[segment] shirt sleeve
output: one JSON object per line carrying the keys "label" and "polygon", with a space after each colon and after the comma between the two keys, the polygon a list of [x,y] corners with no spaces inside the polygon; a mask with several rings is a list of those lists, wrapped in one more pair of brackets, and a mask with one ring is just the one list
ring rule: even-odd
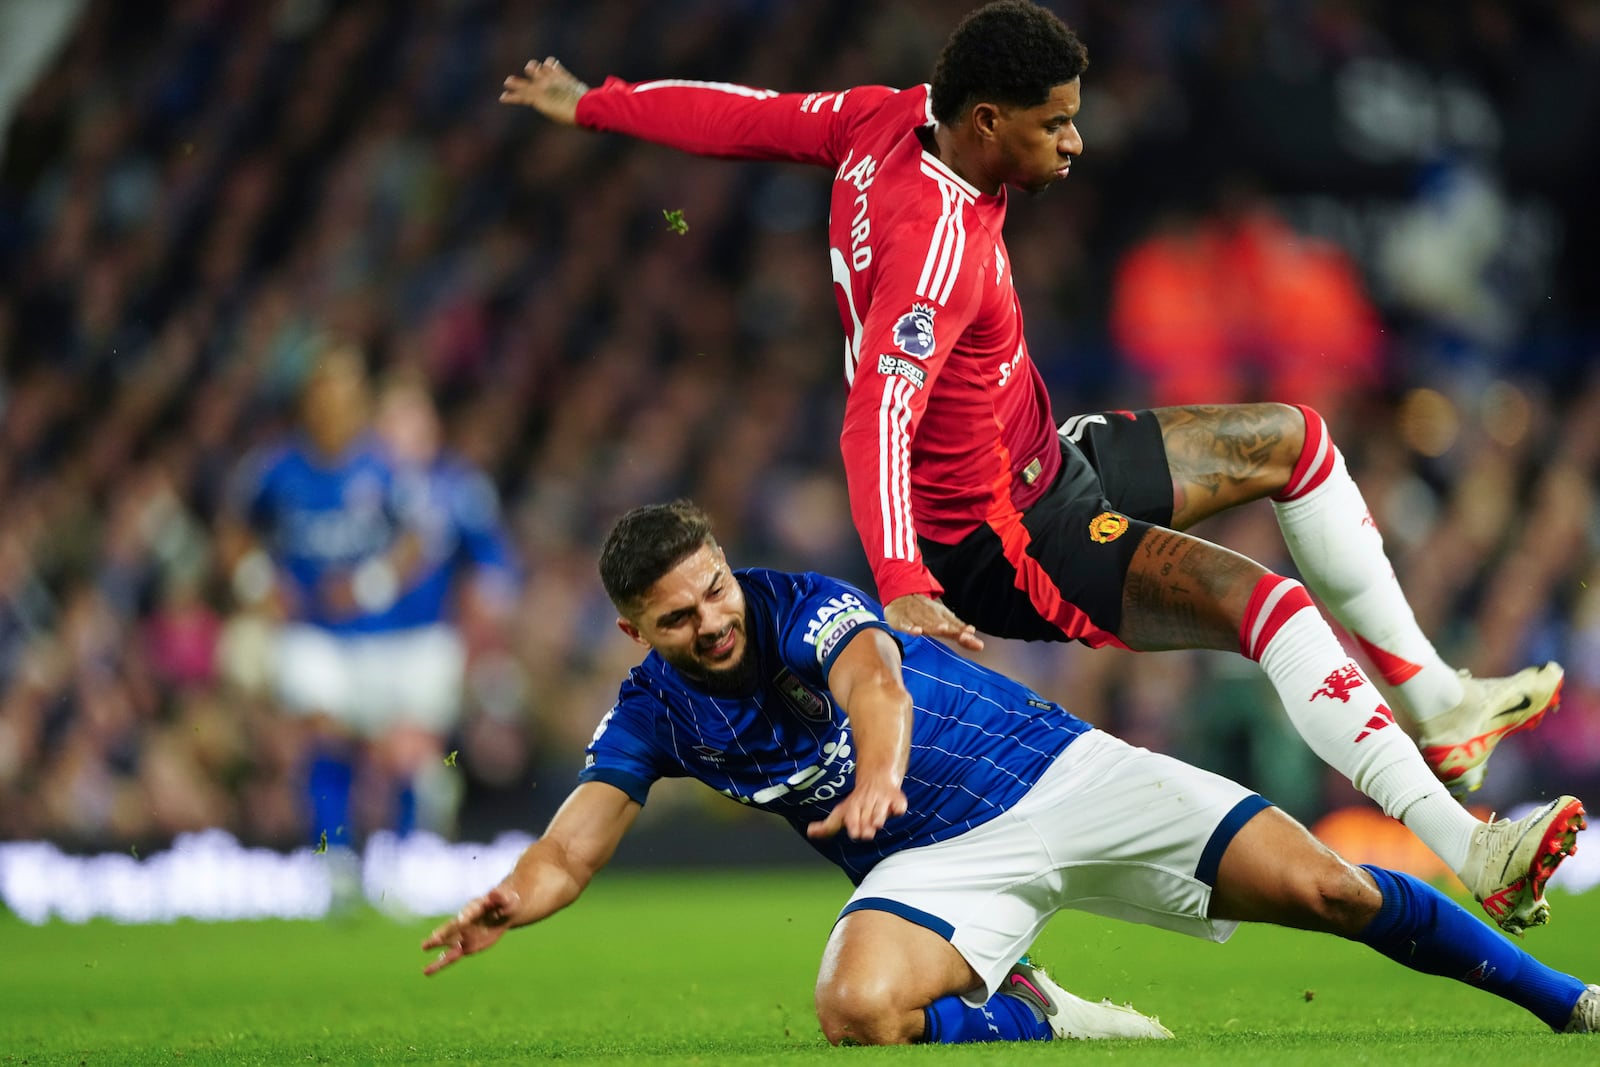
{"label": "shirt sleeve", "polygon": [[852,515],[883,604],[907,594],[941,595],[943,588],[923,563],[917,541],[911,497],[911,460],[914,443],[934,382],[945,367],[954,346],[974,320],[982,290],[982,269],[976,261],[982,242],[965,239],[959,208],[919,231],[904,227],[894,244],[883,249],[871,279],[859,356],[851,376],[840,443]]}
{"label": "shirt sleeve", "polygon": [[667,760],[654,740],[652,698],[630,679],[623,684],[618,701],[600,722],[586,751],[585,764],[578,776],[579,782],[600,781],[620,789],[638,804],[645,804],[651,786],[662,777],[682,776],[684,771]]}
{"label": "shirt sleeve", "polygon": [[492,482],[481,471],[465,467],[458,471],[452,486],[450,505],[461,541],[461,551],[469,562],[487,572],[479,578],[492,577],[493,582],[514,585],[521,578],[521,567],[504,524],[498,495]]}
{"label": "shirt sleeve", "polygon": [[224,488],[221,511],[227,518],[250,528],[259,536],[269,533],[273,517],[272,476],[278,465],[276,455],[257,449],[247,454],[230,473]]}
{"label": "shirt sleeve", "polygon": [[783,657],[803,678],[825,688],[832,665],[852,637],[867,628],[878,628],[893,632],[883,616],[881,607],[867,594],[847,583],[817,574],[806,574],[797,585],[796,598],[788,612],[783,632]]}
{"label": "shirt sleeve", "polygon": [[728,83],[672,79],[633,83],[612,77],[583,95],[577,106],[577,123],[592,130],[622,133],[696,154],[716,158],[798,162],[836,167],[843,155],[849,125],[874,101],[896,92],[885,87],[869,86],[835,92],[785,93]]}

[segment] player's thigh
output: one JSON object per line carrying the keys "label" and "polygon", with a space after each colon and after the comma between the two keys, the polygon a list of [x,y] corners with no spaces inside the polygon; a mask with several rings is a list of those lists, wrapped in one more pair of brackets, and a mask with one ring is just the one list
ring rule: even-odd
{"label": "player's thigh", "polygon": [[1260,811],[1234,835],[1219,863],[1210,914],[1219,919],[1262,922],[1354,936],[1371,921],[1382,899],[1370,875],[1344,860],[1283,811],[1273,808]]}
{"label": "player's thigh", "polygon": [[402,725],[441,737],[449,734],[459,719],[464,684],[465,654],[461,639],[449,626],[435,625],[364,637],[358,664],[361,720],[364,732],[375,737]]}
{"label": "player's thigh", "polygon": [[1267,569],[1251,559],[1226,548],[1173,529],[1152,527],[1143,530],[1125,571],[1118,637],[1129,647],[1141,651],[1201,648],[1235,652],[1241,648],[1241,627],[1256,588]]}
{"label": "player's thigh", "polygon": [[1159,424],[1173,495],[1172,527],[1182,530],[1222,510],[1271,495],[1285,488],[1301,454],[1305,435],[1305,417],[1293,406],[1273,403],[1158,408],[1152,413]]}
{"label": "player's thigh", "polygon": [[318,627],[300,624],[288,624],[279,629],[274,641],[274,684],[280,704],[288,713],[304,716],[323,716],[353,731],[360,725],[357,707],[356,655],[348,640]]}
{"label": "player's thigh", "polygon": [[[953,837],[889,854],[867,873],[842,911],[834,937],[847,936],[851,959],[859,959],[862,967],[825,973],[894,975],[902,965],[900,950],[887,950],[899,931],[915,928],[915,935],[899,943],[930,971],[916,992],[929,998],[958,993],[975,1006],[986,1001],[1057,910],[1055,865],[1046,840],[1020,811],[1040,788],[1036,785],[1017,805]],[[857,915],[873,916],[858,928]]]}
{"label": "player's thigh", "polygon": [[816,994],[819,1011],[869,1003],[884,1012],[916,1011],[944,996],[964,993],[981,985],[978,975],[947,938],[916,922],[884,910],[862,909],[843,915],[829,937],[820,965]]}
{"label": "player's thigh", "polygon": [[1237,782],[1165,755],[1134,746],[1097,729],[1072,742],[1036,787],[1012,810],[1047,842],[1055,878],[1049,898],[1052,907],[1080,910],[1216,941],[1227,940],[1237,924],[1214,916],[1210,902],[1219,878],[1219,865],[1237,833],[1271,803]]}
{"label": "player's thigh", "polygon": [[1234,831],[1267,802],[1246,788],[1214,774],[1128,744],[1093,729],[1072,742],[1032,788],[1012,808],[955,837],[891,854],[867,874],[843,912],[845,919],[861,911],[885,912],[921,927],[952,945],[980,981],[975,989],[934,987],[940,993],[958,992],[973,1005],[984,1003],[1057,912],[1067,907],[1210,939],[1225,940],[1236,924],[1212,919],[1208,910],[1217,865]]}

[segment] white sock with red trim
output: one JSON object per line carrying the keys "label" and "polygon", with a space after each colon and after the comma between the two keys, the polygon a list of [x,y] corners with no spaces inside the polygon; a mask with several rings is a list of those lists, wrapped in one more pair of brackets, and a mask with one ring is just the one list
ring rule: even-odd
{"label": "white sock with red trim", "polygon": [[1428,767],[1412,741],[1396,726],[1381,694],[1344,650],[1300,583],[1271,573],[1257,583],[1241,626],[1241,652],[1259,663],[1273,683],[1296,730],[1322,760],[1342,773],[1362,792],[1409,828],[1455,871],[1464,865],[1476,820],[1454,800]]}
{"label": "white sock with red trim", "polygon": [[1460,679],[1420,629],[1384,551],[1382,537],[1359,490],[1317,411],[1300,405],[1306,423],[1305,448],[1285,490],[1274,498],[1273,506],[1289,550],[1307,585],[1359,642],[1382,678],[1395,689],[1410,715],[1420,723],[1454,708],[1464,698]]}

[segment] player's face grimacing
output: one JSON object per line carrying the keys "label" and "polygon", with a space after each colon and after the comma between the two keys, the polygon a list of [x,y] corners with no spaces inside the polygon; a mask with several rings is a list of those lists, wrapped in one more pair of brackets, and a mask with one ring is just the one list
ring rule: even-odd
{"label": "player's face grimacing", "polygon": [[683,674],[715,693],[743,693],[753,686],[756,664],[748,653],[745,600],[740,585],[732,573],[720,547],[708,543],[689,556],[656,582],[644,597],[634,619],[618,619],[620,627],[637,642],[648,645]]}
{"label": "player's face grimacing", "polygon": [[995,172],[1003,182],[1035,195],[1068,176],[1072,162],[1083,151],[1083,142],[1074,120],[1081,106],[1080,81],[1076,79],[1054,87],[1046,101],[1032,108],[1003,110],[995,126],[997,162]]}

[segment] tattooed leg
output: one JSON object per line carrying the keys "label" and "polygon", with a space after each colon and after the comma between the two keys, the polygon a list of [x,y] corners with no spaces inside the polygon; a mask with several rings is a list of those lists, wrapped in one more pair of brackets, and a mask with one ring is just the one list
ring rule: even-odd
{"label": "tattooed leg", "polygon": [[1182,530],[1219,511],[1276,493],[1284,488],[1301,454],[1305,432],[1304,416],[1295,408],[1279,403],[1161,408],[1155,411],[1162,433],[1174,490],[1173,528]]}
{"label": "tattooed leg", "polygon": [[1160,527],[1150,529],[1139,543],[1124,581],[1122,621],[1118,637],[1133,650],[1148,651],[1182,648],[1201,648],[1237,651],[1240,647],[1240,630],[1252,593],[1267,569],[1240,554],[1186,534]]}

